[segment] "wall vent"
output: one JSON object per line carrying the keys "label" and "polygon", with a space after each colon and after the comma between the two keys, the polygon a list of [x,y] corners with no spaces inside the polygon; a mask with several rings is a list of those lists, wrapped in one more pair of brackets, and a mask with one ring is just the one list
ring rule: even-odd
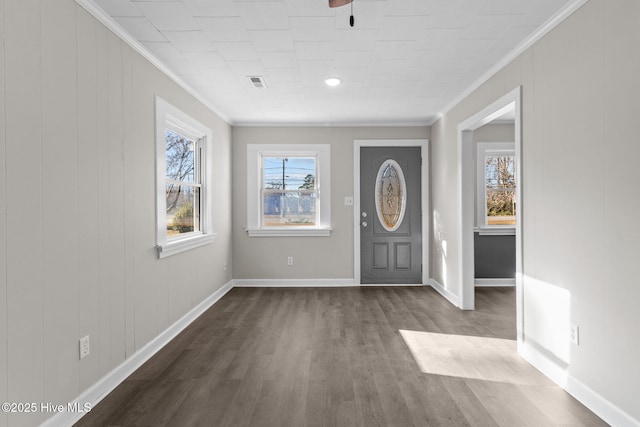
{"label": "wall vent", "polygon": [[262,76],[248,76],[248,77],[253,85],[257,88],[266,88],[267,86]]}

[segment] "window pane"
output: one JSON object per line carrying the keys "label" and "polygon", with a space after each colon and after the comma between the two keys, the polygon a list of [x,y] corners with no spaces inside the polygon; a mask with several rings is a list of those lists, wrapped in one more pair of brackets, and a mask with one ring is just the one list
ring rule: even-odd
{"label": "window pane", "polygon": [[263,222],[263,226],[316,226],[316,191],[292,191],[283,192],[281,191],[273,192],[267,191],[263,192]]}
{"label": "window pane", "polygon": [[315,158],[311,157],[292,157],[288,158],[282,157],[263,157],[263,172],[262,183],[263,189],[295,190],[300,189],[315,189],[316,171]]}
{"label": "window pane", "polygon": [[167,237],[169,237],[191,232],[198,231],[201,229],[199,216],[200,210],[200,188],[198,187],[183,185],[174,185],[168,184],[166,187],[166,204],[167,208],[166,217],[166,223]]}
{"label": "window pane", "polygon": [[504,155],[502,156],[485,156],[485,163],[486,207],[487,225],[511,225],[515,224],[515,215],[516,211],[515,198],[515,190],[516,186],[515,177],[515,164],[513,156]]}
{"label": "window pane", "polygon": [[189,182],[194,182],[195,161],[194,152],[195,142],[179,134],[167,129],[166,132],[166,168],[167,166],[166,177],[168,180]]}

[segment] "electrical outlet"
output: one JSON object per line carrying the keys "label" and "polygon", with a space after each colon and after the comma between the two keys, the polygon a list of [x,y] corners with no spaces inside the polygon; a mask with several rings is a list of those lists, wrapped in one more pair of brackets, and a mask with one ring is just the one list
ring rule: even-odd
{"label": "electrical outlet", "polygon": [[79,344],[79,355],[80,359],[82,359],[86,357],[90,354],[90,340],[89,335],[86,336],[80,339]]}
{"label": "electrical outlet", "polygon": [[294,263],[292,255],[291,257],[290,255],[287,259],[287,265],[292,266]]}
{"label": "electrical outlet", "polygon": [[576,325],[570,325],[570,342],[576,345],[579,345],[579,327]]}

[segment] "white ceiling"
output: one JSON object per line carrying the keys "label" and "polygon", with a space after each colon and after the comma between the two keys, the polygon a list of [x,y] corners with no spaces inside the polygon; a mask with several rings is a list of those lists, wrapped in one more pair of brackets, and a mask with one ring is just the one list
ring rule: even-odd
{"label": "white ceiling", "polygon": [[[235,125],[250,124],[429,124],[489,71],[502,61],[520,44],[570,4],[572,0],[354,0],[355,27],[349,27],[350,5],[330,9],[327,0],[193,0],[169,1],[93,0],[93,1],[145,48],[227,120]],[[263,76],[267,89],[256,89],[247,76]],[[343,84],[333,89],[323,83],[326,77],[339,77]]]}

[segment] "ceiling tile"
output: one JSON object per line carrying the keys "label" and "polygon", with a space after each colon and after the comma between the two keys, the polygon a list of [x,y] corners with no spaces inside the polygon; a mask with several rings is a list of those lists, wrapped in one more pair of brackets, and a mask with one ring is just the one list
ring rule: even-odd
{"label": "ceiling tile", "polygon": [[195,17],[199,17],[210,16],[214,17],[219,16],[225,16],[229,17],[236,16],[240,16],[236,4],[233,0],[182,0],[191,14]]}
{"label": "ceiling tile", "polygon": [[286,0],[286,5],[289,17],[316,17],[329,16],[334,17],[337,9],[328,7],[328,0]]}
{"label": "ceiling tile", "polygon": [[255,61],[259,60],[259,56],[252,42],[213,42],[212,44],[214,48],[222,57],[226,61]]}
{"label": "ceiling tile", "polygon": [[135,2],[133,3],[158,30],[178,31],[197,30],[199,28],[194,18],[189,12],[183,3],[179,2],[171,2],[154,1],[150,2]]}
{"label": "ceiling tile", "polygon": [[288,68],[297,66],[297,58],[295,52],[261,52],[259,55],[265,67],[270,68]]}
{"label": "ceiling tile", "polygon": [[94,0],[96,4],[112,17],[137,16],[143,16],[141,12],[128,0]]}
{"label": "ceiling tile", "polygon": [[294,51],[294,46],[292,34],[290,30],[250,30],[248,33],[257,51],[261,52],[276,51]]}
{"label": "ceiling tile", "polygon": [[181,52],[174,47],[171,43],[167,42],[144,42],[143,45],[153,54],[160,59],[185,59]]}
{"label": "ceiling tile", "polygon": [[300,41],[295,43],[295,48],[298,60],[331,60],[334,56],[334,41]]}
{"label": "ceiling tile", "polygon": [[205,32],[210,41],[225,41],[229,42],[244,41],[250,41],[249,35],[244,27],[243,20],[239,17],[196,17],[195,20]]}
{"label": "ceiling tile", "polygon": [[215,50],[212,43],[208,39],[204,32],[200,30],[195,31],[163,31],[162,33],[166,39],[170,41],[173,46],[180,52],[207,52]]}
{"label": "ceiling tile", "polygon": [[332,74],[333,68],[333,61],[326,61],[298,61],[301,76],[321,76],[328,77]]}
{"label": "ceiling tile", "polygon": [[161,33],[144,17],[118,17],[114,19],[136,39],[141,42],[165,42],[167,41]]}
{"label": "ceiling tile", "polygon": [[292,17],[288,20],[290,21],[294,41],[328,41],[334,39],[335,20],[331,17]]}
{"label": "ceiling tile", "polygon": [[366,51],[337,51],[334,56],[334,66],[338,68],[353,68],[368,67],[371,56],[371,53]]}
{"label": "ceiling tile", "polygon": [[353,31],[345,30],[339,30],[335,32],[335,50],[340,50],[355,51],[359,50],[368,51],[372,51],[375,45],[377,33],[375,30],[357,30]]}
{"label": "ceiling tile", "polygon": [[282,2],[237,2],[236,5],[241,14],[246,29],[251,30],[264,30],[269,29],[273,30],[284,29],[289,29],[289,18],[287,13],[286,4]]}

